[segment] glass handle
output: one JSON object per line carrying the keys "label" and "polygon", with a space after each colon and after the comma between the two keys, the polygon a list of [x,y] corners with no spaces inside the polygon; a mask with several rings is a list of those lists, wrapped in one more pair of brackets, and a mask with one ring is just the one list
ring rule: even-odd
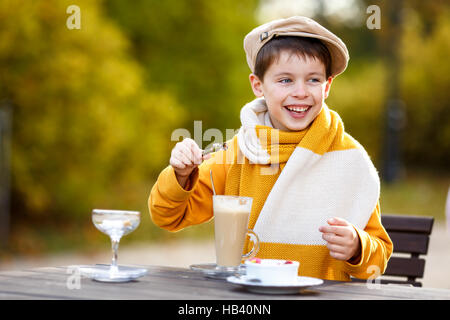
{"label": "glass handle", "polygon": [[247,253],[242,256],[243,259],[248,259],[252,258],[258,253],[259,249],[259,238],[256,233],[252,230],[251,229],[247,229],[247,232],[250,238],[250,240],[253,244],[253,248]]}

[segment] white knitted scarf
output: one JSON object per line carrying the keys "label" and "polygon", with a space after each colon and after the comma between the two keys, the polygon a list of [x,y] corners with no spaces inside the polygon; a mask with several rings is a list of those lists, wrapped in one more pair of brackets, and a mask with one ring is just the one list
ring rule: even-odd
{"label": "white knitted scarf", "polygon": [[[341,217],[360,229],[364,229],[378,201],[380,193],[380,184],[377,172],[369,157],[363,147],[343,130],[343,125],[339,116],[324,105],[322,110],[290,157],[268,196],[260,213],[254,229],[262,242],[313,245],[322,245],[326,244],[318,230],[320,226],[327,224],[327,220],[332,217]],[[270,156],[257,137],[255,126],[260,125],[273,127],[269,115],[264,98],[259,98],[245,105],[240,112],[242,125],[237,136],[239,149],[253,164],[267,164],[270,160]],[[322,154],[314,152],[311,147],[316,142],[326,146],[331,145],[330,138],[335,144],[343,143],[339,148],[330,149]]]}

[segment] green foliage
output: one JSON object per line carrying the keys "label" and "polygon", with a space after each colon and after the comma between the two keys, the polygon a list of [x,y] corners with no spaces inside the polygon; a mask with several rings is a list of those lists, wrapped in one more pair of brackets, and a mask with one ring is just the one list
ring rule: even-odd
{"label": "green foliage", "polygon": [[[66,8],[74,2],[54,0],[22,1],[5,0],[0,3],[0,97],[13,101],[12,178],[12,228],[11,249],[16,250],[39,250],[49,246],[44,243],[56,238],[51,231],[54,225],[76,244],[82,237],[93,240],[91,233],[96,232],[90,222],[90,212],[94,207],[136,209],[142,212],[142,230],[156,234],[161,233],[149,221],[146,199],[159,171],[167,164],[171,147],[170,134],[177,127],[191,128],[193,120],[204,120],[204,129],[211,127],[239,127],[238,116],[240,107],[251,97],[247,78],[248,72],[241,43],[244,35],[253,26],[252,11],[255,2],[224,1],[219,8],[211,1],[116,1],[82,0],[75,2],[81,8],[81,30],[69,30],[66,26]],[[30,227],[38,223],[43,233]]]}
{"label": "green foliage", "polygon": [[229,0],[217,2],[206,0],[134,0],[131,6],[128,1],[110,0],[105,3],[111,15],[123,28],[133,42],[135,56],[144,65],[149,76],[148,82],[151,87],[170,89],[189,112],[183,126],[192,132],[193,120],[203,120],[203,128],[236,128],[240,127],[239,114],[240,108],[253,97],[248,78],[250,72],[246,63],[243,47],[243,37],[258,24],[253,19],[257,0],[247,1]]}
{"label": "green foliage", "polygon": [[[402,130],[401,143],[402,160],[409,167],[431,167],[448,172],[450,160],[450,90],[450,78],[447,71],[450,67],[450,8],[443,8],[435,19],[433,28],[426,28],[414,7],[407,7],[403,16],[403,29],[402,40],[399,50],[401,61],[399,78],[400,82],[399,96],[405,104],[406,122]],[[336,109],[343,118],[347,131],[363,144],[380,169],[380,164],[384,130],[384,117],[388,87],[393,85],[388,77],[386,62],[380,52],[374,57],[372,51],[363,56],[352,57],[352,47],[349,46],[351,58],[348,69],[334,80],[329,98],[327,102],[330,107]],[[386,43],[389,31],[382,28],[378,36],[382,44]]]}
{"label": "green foliage", "polygon": [[79,220],[90,224],[90,212],[93,207],[146,209],[146,198],[154,176],[166,160],[170,150],[167,142],[174,127],[178,125],[185,115],[171,94],[160,89],[147,88],[144,82],[145,72],[130,54],[130,43],[117,27],[105,16],[100,1],[86,0],[76,2],[82,9],[82,24],[80,30],[69,30],[66,26],[66,8],[73,2],[56,0],[27,1],[5,0],[0,3],[0,96],[9,98],[14,104],[13,117],[12,162],[12,221],[15,226],[25,221],[42,225],[48,223],[71,224]]}
{"label": "green foliage", "polygon": [[418,166],[432,166],[443,169],[449,170],[450,156],[450,80],[449,72],[450,68],[450,7],[440,13],[435,19],[433,29],[429,31],[414,11],[409,11],[408,22],[405,26],[405,31],[402,46],[402,97],[407,107],[407,124],[403,138],[403,148],[406,162]]}
{"label": "green foliage", "polygon": [[382,123],[383,105],[385,97],[385,68],[380,60],[375,60],[370,63],[364,62],[355,62],[350,64],[347,70],[333,81],[329,98],[327,100],[327,104],[332,109],[337,111],[343,120],[347,132],[360,142],[365,148],[370,156],[375,162],[381,157],[380,150],[382,135]]}

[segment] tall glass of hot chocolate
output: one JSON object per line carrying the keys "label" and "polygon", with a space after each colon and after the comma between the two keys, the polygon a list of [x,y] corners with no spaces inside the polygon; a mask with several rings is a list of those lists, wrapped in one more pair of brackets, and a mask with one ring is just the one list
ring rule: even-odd
{"label": "tall glass of hot chocolate", "polygon": [[[259,241],[258,237],[252,230],[248,229],[248,223],[252,205],[252,198],[247,197],[220,195],[215,195],[213,198],[213,207],[214,213],[216,261],[218,267],[231,270],[238,268],[241,263],[242,259],[247,259],[255,256],[259,249]],[[253,248],[247,254],[243,254],[244,245],[247,233],[250,239],[253,244]]]}

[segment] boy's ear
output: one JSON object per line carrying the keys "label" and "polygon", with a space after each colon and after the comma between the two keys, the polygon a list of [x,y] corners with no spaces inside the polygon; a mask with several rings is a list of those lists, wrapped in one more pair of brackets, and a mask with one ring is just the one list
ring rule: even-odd
{"label": "boy's ear", "polygon": [[325,85],[324,99],[328,98],[331,87],[332,81],[333,81],[333,77],[330,76],[327,81]]}
{"label": "boy's ear", "polygon": [[249,76],[249,78],[251,85],[253,91],[256,97],[260,97],[264,96],[264,93],[262,87],[262,82],[255,74],[251,73]]}

